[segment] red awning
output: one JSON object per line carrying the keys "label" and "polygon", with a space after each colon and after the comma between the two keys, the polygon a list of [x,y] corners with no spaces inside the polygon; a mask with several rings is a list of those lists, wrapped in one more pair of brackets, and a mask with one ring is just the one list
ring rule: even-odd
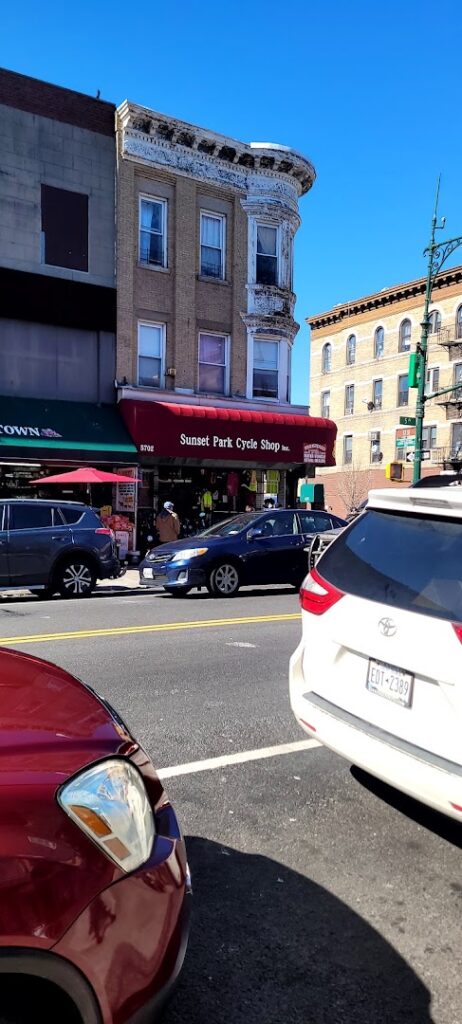
{"label": "red awning", "polygon": [[331,466],[335,465],[334,448],[337,429],[335,424],[327,419],[284,413],[261,411],[253,409],[229,408],[122,399],[119,407],[132,438],[140,453],[150,455],[155,458],[194,459],[204,462],[236,462],[295,465],[306,463]]}

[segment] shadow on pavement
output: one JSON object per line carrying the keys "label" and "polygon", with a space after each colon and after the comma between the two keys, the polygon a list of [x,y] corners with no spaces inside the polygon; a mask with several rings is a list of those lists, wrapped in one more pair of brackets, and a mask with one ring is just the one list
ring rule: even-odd
{"label": "shadow on pavement", "polygon": [[194,908],[189,950],[177,993],[165,1016],[165,1024],[344,1024],[431,1024],[429,991],[391,945],[363,919],[326,890],[301,875],[265,857],[242,853],[195,836],[186,840],[194,887]]}
{"label": "shadow on pavement", "polygon": [[462,827],[460,823],[432,809],[370,775],[362,769],[352,765],[350,770],[354,778],[365,788],[381,800],[421,826],[432,832],[458,849],[462,849]]}

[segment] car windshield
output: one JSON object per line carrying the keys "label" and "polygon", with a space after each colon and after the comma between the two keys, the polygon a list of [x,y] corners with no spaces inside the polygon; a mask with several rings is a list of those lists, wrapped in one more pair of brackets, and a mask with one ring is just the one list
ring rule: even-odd
{"label": "car windshield", "polygon": [[462,623],[462,520],[435,515],[417,515],[409,513],[383,512],[371,509],[366,512],[328,548],[318,564],[320,575],[344,592],[383,604]]}
{"label": "car windshield", "polygon": [[244,529],[254,523],[259,515],[255,513],[244,513],[223,521],[201,532],[198,536],[227,536],[239,533]]}

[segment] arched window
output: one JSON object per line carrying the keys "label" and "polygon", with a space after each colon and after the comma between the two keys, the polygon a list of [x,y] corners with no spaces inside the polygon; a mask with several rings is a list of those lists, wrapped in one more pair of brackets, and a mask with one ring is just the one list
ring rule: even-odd
{"label": "arched window", "polygon": [[322,372],[327,373],[331,371],[331,358],[332,348],[329,342],[323,346],[322,353]]}
{"label": "arched window", "polygon": [[374,335],[374,358],[381,358],[384,353],[384,330],[382,326],[376,328]]}
{"label": "arched window", "polygon": [[434,334],[438,332],[441,328],[441,315],[439,311],[433,310],[429,315],[429,334]]}
{"label": "arched window", "polygon": [[351,334],[347,340],[346,347],[346,365],[352,365],[355,363],[356,347],[356,338],[354,334]]}
{"label": "arched window", "polygon": [[460,305],[457,310],[456,315],[456,338],[462,339],[462,305]]}
{"label": "arched window", "polygon": [[412,328],[411,321],[406,318],[401,323],[399,330],[399,351],[404,352],[409,351],[411,347],[411,334]]}

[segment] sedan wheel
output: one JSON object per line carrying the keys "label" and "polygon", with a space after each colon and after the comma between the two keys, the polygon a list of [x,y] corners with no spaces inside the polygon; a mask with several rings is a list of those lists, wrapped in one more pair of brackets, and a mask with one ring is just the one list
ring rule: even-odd
{"label": "sedan wheel", "polygon": [[87,562],[80,560],[67,563],[59,572],[57,578],[57,588],[62,597],[67,598],[82,598],[90,595],[95,585],[95,575],[91,567]]}
{"label": "sedan wheel", "polygon": [[220,597],[231,597],[238,593],[240,583],[238,569],[233,564],[227,563],[223,563],[216,567],[209,576],[209,589],[213,596]]}

